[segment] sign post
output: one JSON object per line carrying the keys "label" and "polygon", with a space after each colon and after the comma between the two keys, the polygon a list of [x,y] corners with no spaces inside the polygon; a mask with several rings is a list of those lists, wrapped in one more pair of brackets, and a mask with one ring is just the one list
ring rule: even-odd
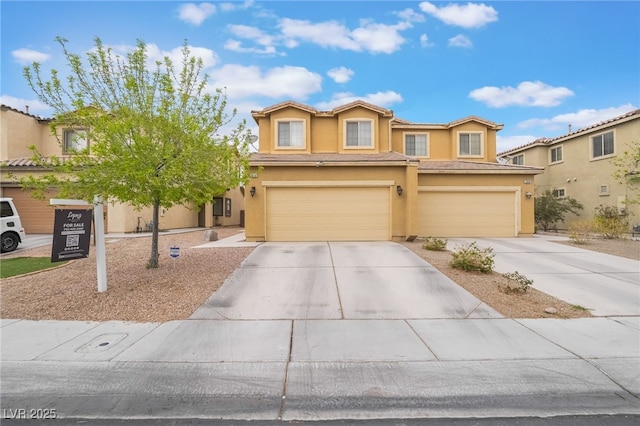
{"label": "sign post", "polygon": [[[95,228],[96,258],[97,272],[98,292],[105,292],[107,288],[106,259],[105,237],[104,230],[103,202],[101,197],[95,196],[93,203],[93,209]],[[61,206],[86,206],[91,205],[87,202],[82,200],[66,199],[50,199],[50,205]],[[90,224],[85,234],[87,239],[90,240]],[[54,247],[57,234],[54,228]],[[71,229],[79,225],[75,225],[67,228]],[[54,254],[52,248],[52,262]],[[77,256],[74,258],[83,257],[87,257],[86,256]],[[88,256],[88,245],[86,252]],[[87,209],[82,211],[88,212]]]}

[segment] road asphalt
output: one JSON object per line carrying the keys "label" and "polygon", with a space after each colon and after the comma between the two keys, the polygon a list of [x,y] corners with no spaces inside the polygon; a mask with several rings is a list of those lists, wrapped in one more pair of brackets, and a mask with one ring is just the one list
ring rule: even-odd
{"label": "road asphalt", "polygon": [[[402,246],[391,243],[326,243],[260,244],[216,293],[187,320],[160,323],[0,320],[2,418],[54,416],[59,419],[168,420],[174,419],[285,421],[309,421],[397,419],[548,418],[559,416],[640,416],[640,312],[580,319],[505,319]],[[538,271],[557,271],[556,263],[538,266]],[[205,245],[244,244],[237,238]],[[501,242],[509,246],[517,239]],[[596,309],[598,297],[591,297]]]}

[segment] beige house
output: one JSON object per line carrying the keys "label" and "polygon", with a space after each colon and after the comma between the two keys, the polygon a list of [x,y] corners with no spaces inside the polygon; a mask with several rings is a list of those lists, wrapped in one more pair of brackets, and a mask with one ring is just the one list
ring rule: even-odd
{"label": "beige house", "polygon": [[[32,144],[46,157],[64,157],[70,147],[87,142],[78,137],[79,131],[72,129],[66,129],[56,136],[52,134],[49,126],[50,120],[43,118],[4,105],[0,106],[0,192],[2,197],[12,197],[21,216],[22,223],[27,234],[53,233],[54,207],[50,206],[48,200],[42,201],[33,198],[29,190],[23,190],[19,182],[20,178],[27,175],[36,175],[46,172],[38,167],[29,159],[33,156],[29,148]],[[240,225],[244,219],[244,188],[232,190],[213,198],[211,202],[203,206],[178,206],[160,211],[159,230],[167,229]],[[117,203],[108,203],[106,221],[107,232],[114,233],[144,232],[148,230],[152,217],[152,208],[137,211],[127,204]],[[57,198],[57,191],[53,187],[48,194],[48,198]]]}
{"label": "beige house", "polygon": [[506,159],[510,164],[543,167],[545,172],[535,177],[536,193],[541,194],[550,189],[559,197],[572,197],[584,205],[579,217],[569,213],[564,223],[558,223],[558,229],[566,229],[571,222],[584,219],[589,220],[594,218],[594,209],[600,205],[617,207],[619,211],[628,215],[630,228],[633,224],[640,223],[640,206],[626,202],[637,197],[638,193],[624,183],[617,182],[613,175],[616,170],[615,161],[621,154],[640,143],[640,109],[628,113],[555,138],[543,138],[499,154],[501,158]]}
{"label": "beige house", "polygon": [[391,110],[358,101],[322,112],[309,106],[289,101],[251,112],[259,128],[259,151],[252,156],[250,178],[247,188],[245,232],[248,241],[396,240],[427,236],[440,237],[509,237],[530,235],[534,232],[533,199],[533,178],[543,170],[532,166],[498,164],[496,157],[496,133],[502,129],[501,125],[474,116],[444,124],[417,124],[396,118]]}

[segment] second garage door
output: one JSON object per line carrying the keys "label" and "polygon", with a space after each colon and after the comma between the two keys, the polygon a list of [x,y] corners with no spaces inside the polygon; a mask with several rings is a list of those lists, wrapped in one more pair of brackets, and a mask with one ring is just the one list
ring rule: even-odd
{"label": "second garage door", "polygon": [[269,187],[266,192],[266,241],[364,241],[391,240],[390,224],[390,187]]}
{"label": "second garage door", "polygon": [[437,237],[515,237],[518,232],[516,195],[514,191],[497,192],[483,191],[454,191],[450,192],[426,191],[419,194],[418,212],[419,218],[419,235]]}

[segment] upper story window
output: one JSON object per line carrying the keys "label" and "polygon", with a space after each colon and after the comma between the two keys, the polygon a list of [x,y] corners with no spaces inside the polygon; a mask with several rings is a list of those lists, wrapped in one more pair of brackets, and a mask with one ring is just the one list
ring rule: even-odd
{"label": "upper story window", "polygon": [[88,149],[89,147],[88,139],[86,130],[82,129],[65,129],[63,136],[63,153],[68,154]]}
{"label": "upper story window", "polygon": [[592,153],[591,158],[596,159],[605,157],[613,155],[615,152],[614,135],[614,131],[608,132],[591,138]]}
{"label": "upper story window", "polygon": [[511,163],[514,165],[524,165],[524,153],[515,156],[512,158]]}
{"label": "upper story window", "polygon": [[288,121],[277,121],[277,147],[298,148],[304,148],[305,144],[304,127],[304,121],[300,120],[292,120]]}
{"label": "upper story window", "polygon": [[565,188],[555,188],[557,189],[553,189],[552,193],[554,197],[559,198],[563,198],[566,196],[566,192]]}
{"label": "upper story window", "polygon": [[404,151],[406,156],[427,157],[428,155],[428,134],[404,134],[405,142]]}
{"label": "upper story window", "polygon": [[346,128],[345,147],[366,147],[368,148],[373,147],[373,124],[371,120],[347,120],[345,128]]}
{"label": "upper story window", "polygon": [[550,163],[555,163],[562,162],[563,160],[563,149],[562,145],[558,146],[557,146],[550,149]]}
{"label": "upper story window", "polygon": [[458,155],[462,157],[464,156],[473,157],[480,157],[483,155],[482,142],[482,133],[476,132],[467,132],[465,133],[459,133]]}

